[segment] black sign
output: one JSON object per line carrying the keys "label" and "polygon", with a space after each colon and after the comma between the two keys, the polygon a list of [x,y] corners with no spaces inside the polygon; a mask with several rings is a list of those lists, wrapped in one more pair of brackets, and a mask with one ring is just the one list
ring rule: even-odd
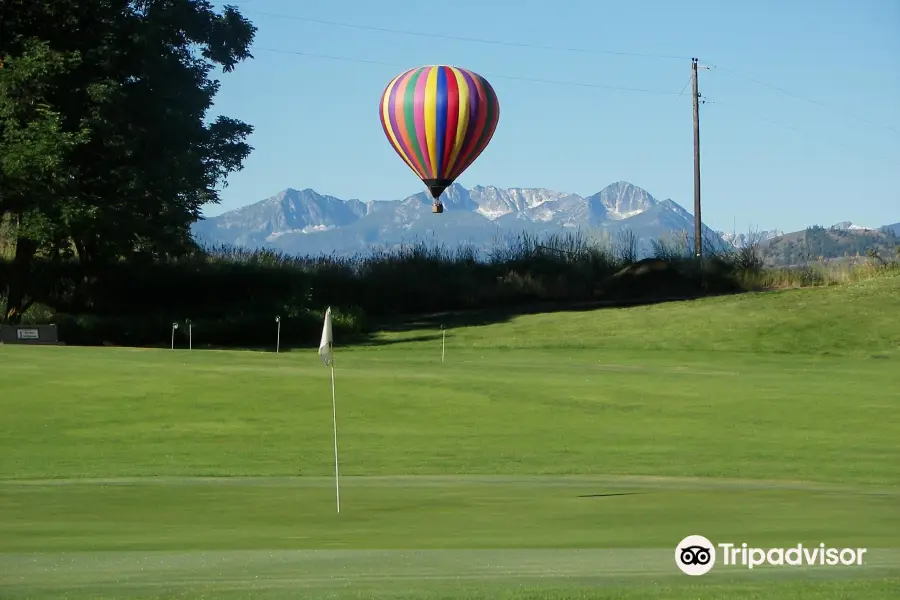
{"label": "black sign", "polygon": [[59,344],[57,325],[49,324],[51,325],[0,325],[0,343],[7,344]]}

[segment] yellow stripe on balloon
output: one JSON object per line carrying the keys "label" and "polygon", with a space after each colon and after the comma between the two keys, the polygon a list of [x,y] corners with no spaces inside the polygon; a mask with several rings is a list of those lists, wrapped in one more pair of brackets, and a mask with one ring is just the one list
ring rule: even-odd
{"label": "yellow stripe on balloon", "polygon": [[446,172],[452,172],[454,168],[456,161],[465,140],[465,132],[467,131],[470,114],[469,97],[469,86],[461,71],[454,67],[450,67],[457,81],[458,95],[458,115],[457,128],[453,146],[447,168]]}
{"label": "yellow stripe on balloon", "polygon": [[381,110],[387,131],[392,144],[397,152],[400,156],[418,176],[418,172],[410,158],[406,154],[395,133],[391,124],[390,115],[390,97],[394,87],[401,78],[409,72],[409,71],[400,74],[391,81],[387,87],[383,97]]}
{"label": "yellow stripe on balloon", "polygon": [[436,67],[430,67],[425,86],[424,103],[424,121],[426,133],[427,151],[430,164],[430,178],[436,178],[438,169],[437,160],[436,136],[437,120],[436,116],[437,102],[437,82],[439,69]]}

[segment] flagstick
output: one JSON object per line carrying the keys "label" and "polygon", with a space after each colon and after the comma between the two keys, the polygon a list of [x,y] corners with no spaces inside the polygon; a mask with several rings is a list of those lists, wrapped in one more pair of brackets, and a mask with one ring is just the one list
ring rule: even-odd
{"label": "flagstick", "polygon": [[336,418],[336,407],[333,358],[332,357],[330,368],[331,366],[331,378],[333,407],[333,427],[334,443],[335,465],[336,502],[337,504],[337,513],[340,513],[339,477],[338,464],[338,450],[337,441]]}
{"label": "flagstick", "polygon": [[333,339],[331,307],[326,310],[321,340],[319,346],[319,355],[331,370],[332,403],[333,411],[333,424],[334,444],[335,466],[335,477],[337,512],[340,513],[339,476],[338,450],[337,439],[336,414],[336,403],[333,348]]}

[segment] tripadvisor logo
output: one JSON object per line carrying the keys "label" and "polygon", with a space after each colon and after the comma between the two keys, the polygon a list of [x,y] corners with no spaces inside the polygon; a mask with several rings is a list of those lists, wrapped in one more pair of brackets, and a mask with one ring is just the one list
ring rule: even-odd
{"label": "tripadvisor logo", "polygon": [[741,566],[751,569],[760,566],[861,566],[867,548],[841,548],[829,547],[822,543],[817,546],[807,547],[801,544],[788,548],[773,548],[767,549],[752,547],[747,544],[724,543],[714,544],[706,537],[698,535],[691,535],[684,538],[675,548],[675,561],[678,568],[687,575],[696,576],[707,574],[718,563],[729,566]]}
{"label": "tripadvisor logo", "polygon": [[695,576],[704,575],[712,569],[716,562],[716,548],[710,540],[700,535],[690,535],[682,540],[676,548],[675,555],[676,564],[681,571],[688,575]]}

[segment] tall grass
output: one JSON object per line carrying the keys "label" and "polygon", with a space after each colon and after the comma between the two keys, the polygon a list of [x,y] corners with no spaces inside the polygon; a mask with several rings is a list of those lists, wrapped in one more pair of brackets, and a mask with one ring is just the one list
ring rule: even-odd
{"label": "tall grass", "polygon": [[749,291],[826,286],[854,283],[887,276],[900,276],[900,261],[882,262],[869,260],[857,262],[833,261],[816,261],[803,266],[767,268],[754,272],[747,271],[742,273],[743,286]]}
{"label": "tall grass", "polygon": [[[290,338],[312,343],[318,335],[324,308],[332,306],[337,326],[349,333],[363,333],[376,317],[483,308],[507,308],[543,302],[562,303],[647,301],[776,288],[829,285],[900,273],[898,260],[867,256],[856,264],[820,262],[797,268],[769,268],[763,265],[757,241],[741,249],[722,248],[703,239],[703,259],[695,259],[691,235],[676,235],[643,244],[628,230],[596,237],[580,231],[540,236],[525,233],[498,237],[486,252],[469,245],[450,247],[419,240],[394,248],[379,248],[352,256],[296,256],[270,249],[249,249],[222,245],[206,247],[192,255],[155,264],[80,265],[76,262],[36,263],[30,293],[37,302],[25,316],[29,321],[66,323],[70,343],[115,343],[144,345],[167,343],[172,321],[190,318],[207,339],[219,345],[256,345],[271,337],[275,316],[279,316]],[[0,281],[6,263],[0,260]]]}
{"label": "tall grass", "polygon": [[[210,263],[238,264],[294,270],[300,273],[367,282],[370,287],[391,287],[404,292],[415,282],[453,279],[462,284],[498,283],[497,291],[518,287],[522,295],[576,301],[591,295],[586,290],[637,263],[663,260],[674,269],[733,278],[745,291],[851,283],[894,273],[900,268],[900,257],[868,256],[856,261],[817,261],[795,267],[771,267],[765,265],[760,249],[761,238],[750,234],[746,246],[725,248],[709,239],[702,239],[702,260],[695,260],[693,236],[687,232],[673,234],[642,245],[630,229],[594,237],[577,229],[568,233],[554,233],[541,236],[531,233],[497,235],[490,250],[482,251],[468,244],[453,248],[419,240],[390,249],[380,248],[354,255],[293,256],[273,249],[246,249],[223,245],[205,247],[201,259]],[[565,294],[559,290],[560,278],[567,278]]]}

